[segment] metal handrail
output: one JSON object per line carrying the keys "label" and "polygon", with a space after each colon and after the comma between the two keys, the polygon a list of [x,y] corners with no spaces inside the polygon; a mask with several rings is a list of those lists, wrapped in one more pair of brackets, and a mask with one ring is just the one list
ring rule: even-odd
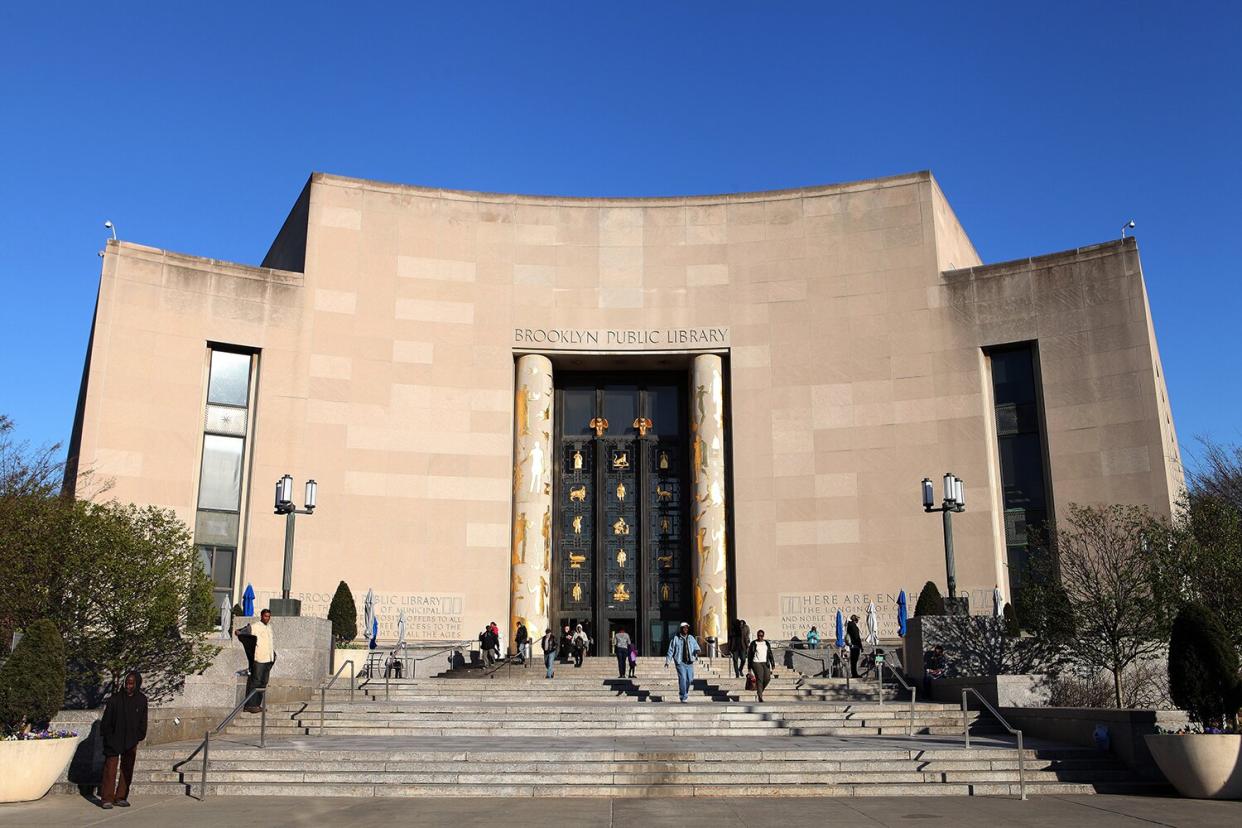
{"label": "metal handrail", "polygon": [[830,666],[822,657],[811,655],[807,652],[786,647],[785,652],[790,654],[799,656],[808,660],[817,662],[821,668],[819,672],[813,675],[821,677],[830,672]]}
{"label": "metal handrail", "polygon": [[[882,663],[882,668],[887,667],[890,673],[898,682],[902,687],[910,692],[910,715],[908,735],[914,736],[916,700],[917,694],[917,688],[907,682],[898,671],[897,671],[886,661]],[[884,694],[881,691],[881,700]]]}
{"label": "metal handrail", "polygon": [[[201,751],[203,755],[200,784],[200,801],[206,797],[208,789],[208,765],[210,736],[213,732],[218,734],[226,727],[247,704],[252,698],[265,692],[266,688],[255,688],[214,728],[205,732],[203,740],[199,744],[185,759],[173,765],[172,770],[176,771],[181,767],[189,762]],[[259,748],[265,748],[266,712],[266,706],[261,704],[260,743]]]}
{"label": "metal handrail", "polygon": [[1018,759],[1020,794],[1020,799],[1026,801],[1024,761],[1023,735],[1020,729],[1013,728],[987,700],[974,688],[963,688],[962,697],[963,728],[965,747],[970,749],[970,742],[967,694],[973,694],[984,707],[988,709],[1001,725],[1012,735],[1016,736]]}
{"label": "metal handrail", "polygon": [[355,695],[355,680],[357,675],[353,659],[346,659],[330,678],[320,687],[321,702],[319,730],[319,737],[324,734],[324,723],[326,716],[326,691],[332,687],[346,666],[351,667],[350,690],[350,702],[354,701]]}

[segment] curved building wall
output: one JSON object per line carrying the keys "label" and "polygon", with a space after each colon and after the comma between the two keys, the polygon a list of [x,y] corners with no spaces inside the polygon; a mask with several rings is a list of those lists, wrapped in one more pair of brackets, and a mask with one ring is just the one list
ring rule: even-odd
{"label": "curved building wall", "polygon": [[888,628],[892,597],[945,579],[940,520],[920,510],[918,480],[952,470],[966,481],[970,505],[954,522],[958,587],[980,601],[1005,579],[1004,499],[987,351],[992,346],[1034,341],[1040,366],[1050,509],[1073,500],[1144,503],[1167,514],[1177,486],[1176,448],[1134,241],[983,267],[934,180],[924,173],[852,184],[768,193],[644,200],[546,198],[428,190],[315,174],[306,201],[304,273],[246,267],[111,243],[105,261],[81,429],[81,464],[115,480],[114,497],[171,506],[195,522],[210,343],[238,346],[258,352],[235,581],[267,594],[280,588],[284,526],[270,511],[271,484],[285,472],[319,482],[320,509],[298,523],[293,589],[314,609],[345,579],[359,596],[374,587],[386,625],[403,609],[417,620],[411,638],[472,638],[485,622],[509,620],[513,529],[515,357],[529,352],[551,357],[553,370],[686,368],[695,353],[719,354],[725,372],[730,613],[781,639],[839,608],[854,612],[875,598]]}

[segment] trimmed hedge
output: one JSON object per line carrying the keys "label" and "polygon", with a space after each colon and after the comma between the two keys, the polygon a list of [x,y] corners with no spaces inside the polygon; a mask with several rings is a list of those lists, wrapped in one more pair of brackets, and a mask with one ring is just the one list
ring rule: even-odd
{"label": "trimmed hedge", "polygon": [[918,617],[923,616],[941,616],[946,614],[944,600],[935,583],[928,581],[922,589],[916,603],[914,615]]}
{"label": "trimmed hedge", "polygon": [[1188,712],[1192,720],[1207,725],[1221,726],[1235,715],[1239,706],[1238,658],[1227,634],[1217,617],[1202,604],[1190,603],[1180,611],[1173,624],[1169,647],[1168,670],[1170,696],[1176,705]]}
{"label": "trimmed hedge", "polygon": [[339,584],[334,595],[329,608],[328,617],[332,624],[332,636],[340,645],[351,641],[358,636],[356,606],[349,586],[342,580]]}
{"label": "trimmed hedge", "polygon": [[6,734],[19,733],[28,726],[32,729],[43,729],[63,706],[65,695],[65,651],[61,634],[50,620],[40,619],[30,625],[10,657],[0,669],[0,724]]}

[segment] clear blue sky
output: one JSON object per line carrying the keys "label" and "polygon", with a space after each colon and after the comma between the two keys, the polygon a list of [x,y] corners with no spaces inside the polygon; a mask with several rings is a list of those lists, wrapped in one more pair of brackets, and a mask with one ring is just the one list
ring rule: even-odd
{"label": "clear blue sky", "polygon": [[68,440],[95,296],[105,217],[116,222],[121,238],[193,254],[257,264],[311,171],[454,188],[581,195],[650,195],[755,190],[834,182],[932,169],[986,262],[1007,260],[1116,238],[1123,222],[1134,217],[1179,435],[1189,451],[1197,434],[1242,443],[1242,371],[1238,364],[1242,303],[1237,250],[1242,221],[1242,3],[885,3],[876,14],[845,10],[874,4],[754,2],[298,3],[4,3],[0,10],[0,406],[34,442]]}

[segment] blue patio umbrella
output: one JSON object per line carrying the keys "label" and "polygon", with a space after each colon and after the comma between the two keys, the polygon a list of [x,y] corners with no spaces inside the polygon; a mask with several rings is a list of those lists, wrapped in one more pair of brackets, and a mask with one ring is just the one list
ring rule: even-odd
{"label": "blue patio umbrella", "polygon": [[247,584],[246,588],[243,594],[242,611],[242,615],[246,617],[250,617],[254,615],[254,605],[255,593],[251,584]]}
{"label": "blue patio umbrella", "polygon": [[905,637],[907,630],[907,598],[904,589],[900,591],[897,602],[897,618],[898,636]]}
{"label": "blue patio umbrella", "polygon": [[845,644],[842,612],[839,608],[836,613],[835,622],[835,647],[842,648]]}

